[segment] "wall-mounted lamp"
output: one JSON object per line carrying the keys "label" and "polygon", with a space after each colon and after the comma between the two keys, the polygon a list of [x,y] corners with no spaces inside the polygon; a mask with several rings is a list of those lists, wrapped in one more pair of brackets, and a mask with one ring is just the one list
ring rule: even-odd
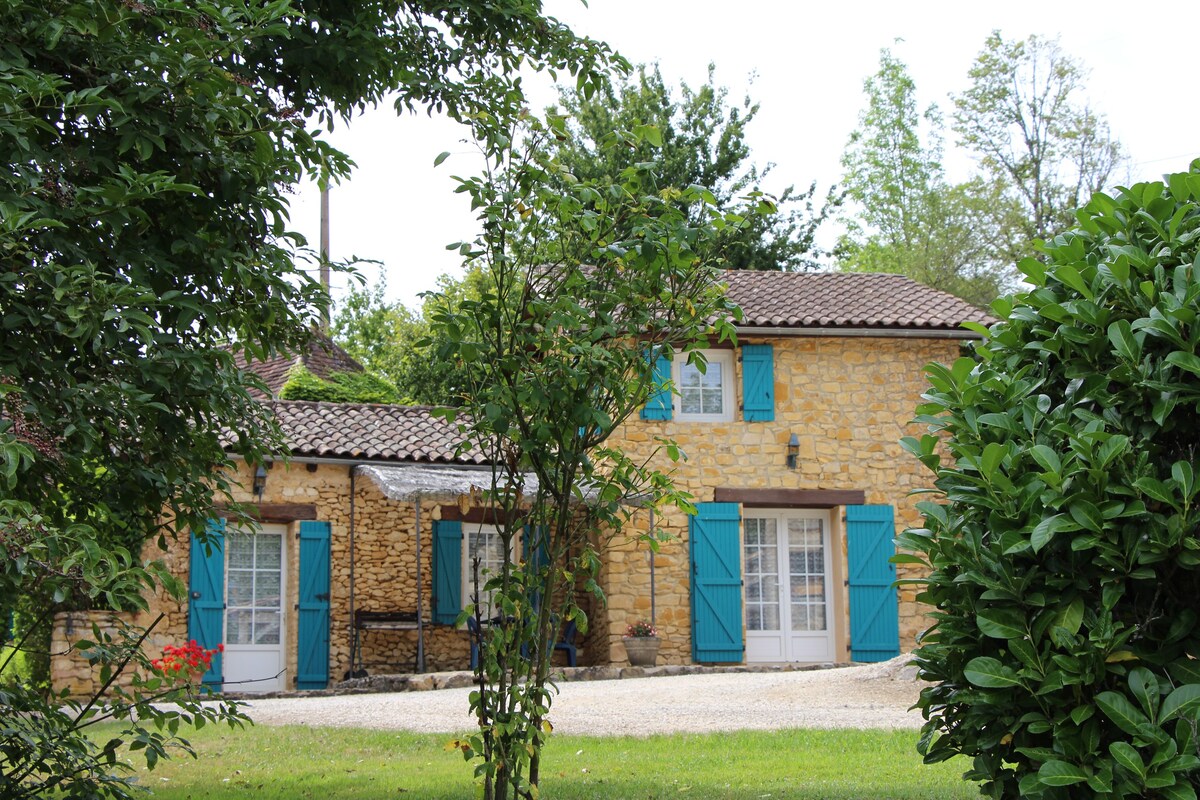
{"label": "wall-mounted lamp", "polygon": [[798,465],[799,447],[799,440],[796,434],[792,433],[788,441],[787,446],[786,464],[789,469],[796,469]]}
{"label": "wall-mounted lamp", "polygon": [[255,470],[252,486],[253,492],[258,502],[262,502],[267,476],[267,469],[260,463]]}

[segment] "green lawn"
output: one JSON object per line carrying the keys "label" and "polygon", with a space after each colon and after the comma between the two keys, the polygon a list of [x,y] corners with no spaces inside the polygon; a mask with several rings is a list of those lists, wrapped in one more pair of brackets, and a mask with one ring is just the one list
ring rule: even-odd
{"label": "green lawn", "polygon": [[[915,732],[793,730],[774,732],[617,738],[553,737],[546,750],[542,792],[550,800],[694,798],[833,800],[899,799],[928,800],[978,797],[977,789],[960,781],[966,763],[924,766],[913,748]],[[449,736],[329,728],[257,727],[241,731],[207,728],[189,737],[200,753],[199,761],[181,756],[149,772],[139,768],[138,776],[158,800],[187,800],[249,798],[256,800],[375,800],[382,798],[445,800],[474,797],[471,770],[458,755],[443,750]]]}

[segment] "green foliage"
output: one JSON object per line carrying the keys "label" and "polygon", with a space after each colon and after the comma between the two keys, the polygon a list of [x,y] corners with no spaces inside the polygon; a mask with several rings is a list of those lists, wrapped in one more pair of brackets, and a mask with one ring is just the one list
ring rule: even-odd
{"label": "green foliage", "polygon": [[1073,211],[1092,193],[1105,189],[1124,160],[1120,143],[1112,136],[1105,118],[1080,101],[1086,69],[1062,50],[1057,41],[1031,36],[1021,41],[1005,41],[997,31],[992,33],[969,72],[971,88],[955,98],[954,128],[962,143],[976,154],[990,182],[1000,188],[1006,201],[1019,210],[1007,232],[1007,255],[1013,260],[1035,254],[1034,242],[1048,239],[1074,225]]}
{"label": "green foliage", "polygon": [[424,405],[459,406],[466,386],[466,366],[461,356],[454,354],[443,358],[436,355],[443,347],[445,337],[431,328],[431,319],[442,307],[455,307],[466,297],[478,297],[485,279],[479,269],[470,269],[460,281],[445,274],[438,279],[438,291],[425,296],[420,312],[416,314],[400,303],[387,301],[384,296],[386,285],[384,280],[363,288],[353,287],[339,308],[333,322],[333,332],[337,342],[369,370],[381,374],[395,385],[404,403]]}
{"label": "green foliage", "polygon": [[[615,181],[624,170],[640,163],[655,162],[654,174],[660,187],[703,187],[713,193],[717,207],[732,208],[741,194],[758,189],[773,169],[772,163],[761,169],[751,161],[745,133],[760,109],[747,95],[740,104],[730,105],[727,89],[714,83],[715,67],[710,63],[707,82],[696,90],[681,82],[678,95],[665,83],[658,65],[638,67],[636,76],[594,93],[563,89],[559,108],[550,111],[567,115],[569,135],[555,141],[561,166],[579,181]],[[840,198],[831,188],[819,210],[815,205],[816,182],[800,193],[790,186],[777,198],[778,214],[757,216],[720,233],[727,268],[790,271],[814,268],[821,253],[814,242],[816,231],[838,205]],[[633,137],[618,132],[634,132]]]}
{"label": "green foliage", "polygon": [[[141,752],[150,769],[171,750],[189,751],[189,743],[177,735],[181,722],[197,726],[222,720],[236,727],[246,721],[235,703],[202,704],[203,697],[185,687],[170,686],[154,673],[141,645],[150,632],[118,623],[114,632],[92,628],[92,638],[75,644],[76,651],[97,669],[102,687],[84,702],[35,690],[10,671],[18,670],[17,654],[30,654],[31,640],[45,630],[44,619],[19,626],[11,648],[5,651],[0,664],[0,794],[12,800],[49,796],[70,798],[131,797],[131,785],[121,773],[132,770],[118,749],[123,743]],[[178,595],[178,581],[158,562],[141,567],[136,556],[122,547],[99,548],[87,526],[75,525],[59,530],[39,516],[29,514],[27,505],[6,499],[0,502],[0,550],[9,555],[0,562],[0,596],[29,595],[53,599],[43,616],[74,595],[109,608],[147,608],[143,594],[159,586]],[[94,724],[110,720],[123,723],[106,742],[93,741],[84,733]],[[177,704],[169,709],[153,705],[157,702]]]}
{"label": "green foliage", "polygon": [[[477,210],[484,233],[459,248],[482,272],[480,292],[439,308],[432,321],[440,359],[462,359],[467,381],[459,424],[466,441],[488,455],[495,466],[486,502],[495,508],[505,559],[463,614],[463,622],[473,614],[483,631],[477,690],[471,697],[480,732],[458,745],[475,764],[487,800],[535,796],[550,705],[549,659],[558,626],[571,619],[585,632],[588,618],[575,600],[576,586],[598,593],[599,549],[645,504],[690,507],[689,496],[675,489],[668,476],[606,444],[609,435],[642,407],[656,388],[650,351],[673,348],[685,359],[714,341],[731,340],[736,311],[718,284],[720,234],[770,205],[756,194],[737,213],[720,208],[713,194],[700,186],[662,189],[653,161],[644,161],[620,171],[615,181],[567,181],[554,142],[571,135],[563,118],[551,115],[545,123],[529,118],[508,134],[482,140],[489,171],[459,184]],[[491,594],[495,623],[484,626],[478,601],[483,588]],[[514,543],[524,535],[525,561],[513,561]]]}
{"label": "green foliage", "polygon": [[1200,171],[1200,160],[1188,172],[1094,197],[1077,215],[1077,227],[1046,244],[1047,265],[1031,258],[1021,262],[1032,291],[993,305],[1001,321],[975,346],[975,358],[927,368],[931,385],[918,412],[934,433],[904,442],[934,474],[945,503],[921,503],[927,528],[904,532],[900,560],[928,562],[931,572],[918,599],[935,606],[935,623],[914,654],[922,677],[935,683],[923,691],[919,705],[928,719],[920,749],[931,763],[962,753],[975,759],[967,777],[981,782],[984,795],[999,798],[1194,798],[1200,778],[1200,629],[1194,600],[1200,590],[1200,485],[1195,478],[1200,397]]}
{"label": "green foliage", "polygon": [[[879,71],[864,82],[867,104],[843,155],[844,184],[854,212],[843,220],[847,229],[835,249],[839,269],[846,271],[899,273],[979,305],[985,305],[1015,285],[1015,275],[999,246],[999,220],[1007,206],[990,185],[978,179],[954,186],[946,181],[942,165],[942,118],[935,104],[919,115],[915,98],[916,88],[904,64],[886,49],[881,51]],[[929,144],[922,142],[922,127]]]}
{"label": "green foliage", "polygon": [[320,378],[302,366],[298,364],[289,371],[287,380],[280,390],[280,399],[329,402],[334,403],[380,403],[393,404],[399,402],[400,398],[396,388],[379,376],[366,372],[332,372],[328,380]]}

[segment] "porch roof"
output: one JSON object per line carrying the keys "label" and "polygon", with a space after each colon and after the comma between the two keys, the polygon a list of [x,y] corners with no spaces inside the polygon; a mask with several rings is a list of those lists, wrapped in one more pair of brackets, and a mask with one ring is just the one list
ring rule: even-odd
{"label": "porch roof", "polygon": [[[490,468],[474,469],[467,467],[435,467],[414,464],[410,465],[363,465],[360,470],[371,479],[388,499],[400,502],[415,502],[419,499],[426,500],[455,502],[462,496],[480,493],[492,489],[492,472]],[[535,475],[526,473],[524,491],[528,496],[538,491],[538,481]],[[647,495],[633,495],[622,499],[626,505],[642,505],[649,499]],[[599,497],[599,489],[593,485],[583,488],[584,500],[591,500]]]}
{"label": "porch roof", "polygon": [[[475,469],[464,467],[432,467],[424,465],[363,465],[360,470],[371,479],[388,499],[401,502],[415,502],[419,499],[455,502],[461,496],[481,493],[492,488],[492,472],[491,468]],[[536,492],[538,486],[536,476],[527,475],[525,487],[527,492]]]}

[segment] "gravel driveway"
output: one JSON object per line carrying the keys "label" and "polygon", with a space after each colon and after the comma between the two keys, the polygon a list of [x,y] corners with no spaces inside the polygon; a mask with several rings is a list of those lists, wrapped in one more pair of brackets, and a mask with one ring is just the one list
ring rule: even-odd
{"label": "gravel driveway", "polygon": [[[881,664],[797,672],[710,674],[561,683],[549,717],[558,733],[589,735],[648,735],[660,733],[792,728],[918,728],[922,722],[919,712],[907,711],[919,694],[920,687],[901,658]],[[475,725],[468,711],[469,688],[432,691],[250,700],[248,712],[257,724],[356,727],[435,733],[456,733],[470,730]]]}

